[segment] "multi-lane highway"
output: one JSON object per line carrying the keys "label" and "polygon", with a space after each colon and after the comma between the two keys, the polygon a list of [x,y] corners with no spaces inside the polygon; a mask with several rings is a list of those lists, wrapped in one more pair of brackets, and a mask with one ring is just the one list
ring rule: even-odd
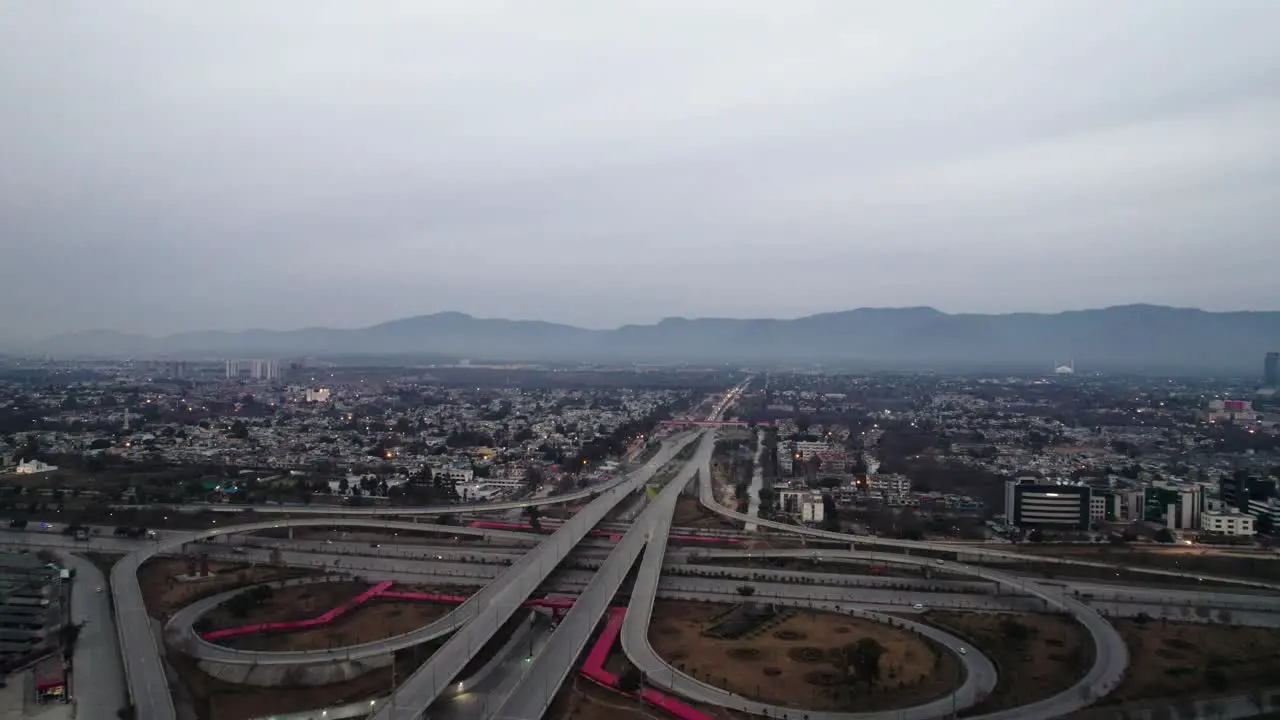
{"label": "multi-lane highway", "polygon": [[[889,553],[864,553],[845,551],[847,557],[861,556],[871,561],[918,565],[942,572],[981,578],[1038,598],[1048,607],[1069,613],[1092,635],[1095,649],[1094,663],[1083,679],[1066,691],[1050,698],[1016,709],[1015,714],[999,713],[988,717],[997,720],[1014,719],[1032,720],[1057,718],[1087,705],[1117,685],[1128,665],[1128,650],[1118,632],[1092,608],[1062,592],[1054,592],[1026,579],[985,568],[904,555],[889,557]],[[729,702],[724,691],[689,677],[658,657],[648,642],[648,622],[665,552],[654,543],[652,554],[647,554],[632,593],[632,603],[622,630],[623,646],[628,656],[655,684],[696,700],[745,709],[757,713],[780,710],[736,696]],[[712,498],[710,472],[701,475],[699,494],[703,504],[718,513],[748,522],[751,518],[721,506]],[[760,525],[788,531],[810,530],[757,519]],[[852,540],[851,536],[827,532],[831,536]],[[799,557],[808,557],[812,552],[800,551]]]}
{"label": "multi-lane highway", "polygon": [[677,444],[664,446],[657,456],[623,483],[602,494],[570,519],[545,541],[531,551],[451,614],[469,618],[414,674],[395,691],[392,702],[382,707],[372,716],[373,720],[416,720],[441,696],[445,688],[492,638],[511,616],[577,545],[614,507],[634,492],[638,491],[693,438],[687,437]]}
{"label": "multi-lane highway", "polygon": [[535,660],[533,669],[517,686],[494,716],[502,720],[518,720],[541,717],[547,709],[633,566],[646,544],[665,543],[667,527],[660,526],[661,517],[670,518],[680,494],[700,467],[709,466],[715,443],[715,433],[705,432],[700,442],[694,460],[686,464],[639,516],[635,524],[615,547],[554,633],[544,653]]}
{"label": "multi-lane highway", "polygon": [[[141,565],[155,555],[176,552],[189,543],[231,534],[277,528],[341,525],[412,531],[423,529],[420,523],[344,517],[340,518],[295,519],[262,522],[187,533],[173,533],[125,556],[112,569],[111,584],[117,615],[117,624],[130,694],[140,720],[173,720],[175,711],[168,688],[159,646],[151,628],[137,575]],[[522,559],[526,573],[531,566],[548,573],[581,538],[619,501],[644,483],[693,439],[693,435],[681,435],[668,440],[653,459],[637,472],[615,483],[558,531]],[[321,663],[350,658],[379,656],[426,640],[420,634],[409,633],[404,636],[346,649],[345,653],[337,654],[320,651],[309,654],[312,661]],[[475,617],[483,606],[493,617],[510,612],[522,602],[523,598],[519,602],[507,602],[505,611],[500,604],[486,605],[483,599],[450,614],[461,626],[467,617]],[[518,593],[507,586],[507,581],[498,581],[493,594]],[[525,591],[526,595],[536,586],[536,582]],[[532,578],[531,573],[519,577]]]}
{"label": "multi-lane highway", "polygon": [[[621,633],[623,649],[634,666],[641,671],[650,684],[657,685],[689,699],[759,715],[785,717],[793,709],[754,701],[700,681],[675,668],[659,656],[649,641],[649,627],[665,560],[667,541],[675,507],[674,497],[664,503],[655,503],[645,531],[648,535],[648,544],[636,578]],[[810,712],[806,715],[813,720],[870,720],[874,719],[927,720],[975,704],[995,687],[998,675],[991,662],[980,652],[961,653],[962,641],[936,628],[902,619],[903,624],[953,650],[966,669],[964,682],[952,695],[924,705],[898,709],[888,713],[834,713]],[[864,609],[847,606],[838,610],[880,622],[888,622],[890,618]],[[701,476],[710,478],[710,452],[698,456]]]}
{"label": "multi-lane highway", "polygon": [[752,517],[723,506],[715,498],[711,480],[708,474],[700,480],[699,499],[702,506],[723,517],[790,535],[796,535],[840,543],[879,546],[941,553],[983,561],[990,560],[1029,562],[1097,568],[1188,579],[1191,583],[1207,580],[1218,583],[1280,590],[1280,584],[1268,582],[1190,572],[1131,566],[1042,555],[1033,555],[970,545],[921,541],[902,540],[877,536],[847,534]]}
{"label": "multi-lane highway", "polygon": [[66,565],[75,570],[71,593],[71,620],[81,626],[74,653],[71,677],[71,694],[79,712],[88,713],[87,718],[100,711],[104,715],[112,715],[125,705],[124,677],[110,604],[110,596],[105,590],[106,581],[101,571],[91,562],[76,555],[64,554],[62,558]]}
{"label": "multi-lane highway", "polygon": [[[684,485],[667,488],[646,507],[604,560],[601,547],[583,551],[578,545],[604,515],[635,492],[692,436],[666,442],[656,458],[638,472],[571,495],[478,505],[419,508],[371,508],[280,506],[254,508],[259,512],[336,515],[342,518],[290,519],[194,533],[177,533],[130,553],[111,574],[114,597],[120,617],[118,628],[131,693],[140,719],[170,720],[174,716],[163,669],[137,583],[137,569],[148,557],[176,551],[195,540],[273,527],[344,525],[436,531],[434,526],[384,521],[387,516],[492,512],[592,498],[589,504],[525,554],[518,547],[531,541],[528,535],[502,537],[499,531],[440,526],[440,532],[496,537],[503,547],[444,548],[437,546],[366,548],[352,543],[255,539],[284,549],[286,564],[322,564],[400,579],[408,574],[484,584],[483,588],[444,620],[406,635],[331,652],[268,653],[249,662],[268,666],[331,662],[364,656],[384,656],[399,648],[450,632],[454,635],[372,717],[383,720],[414,720],[445,695],[463,668],[541,583],[579,590],[582,598],[533,662],[519,668],[499,711],[501,717],[536,717],[546,708],[633,561],[648,546],[622,636],[627,655],[658,684],[670,677],[670,688],[696,699],[759,711],[769,710],[687,678],[645,651],[653,598],[660,596],[722,599],[732,593],[721,580],[691,576],[685,564],[676,576],[661,577],[678,554],[665,552],[675,498]],[[801,589],[788,585],[803,573],[738,568],[727,576],[772,575],[752,581],[762,596],[775,597],[779,603],[814,604],[826,601],[843,612],[867,613],[866,604],[896,608],[905,602],[942,606],[1016,608],[1031,604],[1068,611],[1093,634],[1097,650],[1094,665],[1082,682],[1061,695],[990,718],[1052,718],[1079,708],[1114,685],[1127,664],[1127,653],[1116,632],[1091,608],[1065,591],[992,569],[892,553],[868,553],[834,550],[842,556],[900,565],[926,566],[951,576],[963,574],[979,580],[944,579],[941,583],[998,584],[1013,591],[1011,595],[949,593],[881,588],[854,591],[827,576]],[[1026,555],[981,547],[906,541],[833,533],[752,518],[720,506],[711,495],[709,471],[698,485],[703,504],[720,515],[775,531],[849,543],[893,546],[989,559],[1028,560]],[[963,706],[994,685],[994,670],[984,670],[980,653],[970,653],[967,684],[946,706]],[[1086,601],[1139,607],[1162,599],[1144,591],[1123,598],[1102,588]],[[238,664],[240,652],[184,641],[201,657],[210,652],[217,661]],[[697,466],[708,466],[713,437],[709,432],[699,452]],[[505,564],[464,565],[467,550]],[[1035,557],[1036,561],[1110,567],[1106,563]],[[742,388],[735,388],[716,405],[713,417],[719,416]],[[572,554],[571,567],[599,569],[555,571]],[[215,557],[233,551],[214,545],[205,546]],[[925,718],[929,709],[920,709],[899,717]],[[225,510],[206,506],[187,506],[183,510]],[[1153,571],[1190,578],[1192,573]],[[337,551],[349,554],[339,560],[328,557]],[[808,557],[813,551],[801,551],[791,557]],[[1214,597],[1211,601],[1229,603],[1236,600]],[[939,636],[943,645],[956,641]]]}

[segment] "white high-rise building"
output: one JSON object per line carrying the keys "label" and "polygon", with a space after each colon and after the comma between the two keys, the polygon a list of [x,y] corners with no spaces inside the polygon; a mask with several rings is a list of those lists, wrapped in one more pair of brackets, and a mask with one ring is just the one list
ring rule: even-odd
{"label": "white high-rise building", "polygon": [[225,364],[225,374],[228,379],[237,379],[245,377],[255,380],[274,380],[280,378],[279,361],[267,359],[253,359],[251,360],[228,360]]}
{"label": "white high-rise building", "polygon": [[280,375],[279,370],[279,362],[276,360],[259,359],[251,361],[251,378],[258,380],[271,380],[278,379]]}

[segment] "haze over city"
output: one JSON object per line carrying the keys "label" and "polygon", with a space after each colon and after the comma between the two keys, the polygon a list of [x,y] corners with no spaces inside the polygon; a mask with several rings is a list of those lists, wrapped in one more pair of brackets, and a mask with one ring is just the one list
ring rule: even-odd
{"label": "haze over city", "polygon": [[215,328],[355,327],[442,310],[603,328],[673,316],[786,317],[866,306],[932,306],[950,312],[1050,311],[1142,302],[1211,309],[1280,309],[1275,286],[1280,109],[1280,58],[1273,50],[1280,5],[1250,1],[802,2],[517,3],[443,0],[429,3],[6,3],[0,31],[0,147],[0,233],[6,254],[0,337],[25,339],[96,328],[156,334]]}

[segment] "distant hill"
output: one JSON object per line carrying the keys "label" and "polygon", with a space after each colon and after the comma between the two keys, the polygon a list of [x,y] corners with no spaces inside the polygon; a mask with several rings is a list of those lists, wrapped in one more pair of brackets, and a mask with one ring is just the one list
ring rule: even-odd
{"label": "distant hill", "polygon": [[417,316],[359,329],[310,328],[288,331],[193,332],[154,337],[99,331],[60,335],[28,349],[49,355],[212,356],[228,357],[422,354],[453,355],[478,359],[793,362],[845,363],[936,368],[963,366],[1051,367],[1054,362],[1075,359],[1078,369],[1214,368],[1247,370],[1260,367],[1265,351],[1280,349],[1280,312],[1215,312],[1147,305],[1132,305],[1048,314],[947,314],[931,308],[866,308],[791,319],[665,319],[653,325],[630,325],[611,330],[591,330],[549,322],[482,319],[454,312]]}

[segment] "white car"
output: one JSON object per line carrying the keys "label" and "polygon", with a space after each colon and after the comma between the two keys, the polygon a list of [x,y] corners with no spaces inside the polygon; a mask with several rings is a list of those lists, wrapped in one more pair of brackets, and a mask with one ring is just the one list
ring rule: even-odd
{"label": "white car", "polygon": [[97,593],[101,593],[103,592],[103,588],[101,587],[97,587],[95,592]]}
{"label": "white car", "polygon": [[966,649],[963,647],[959,647],[958,650],[959,654],[963,655],[967,655]]}
{"label": "white car", "polygon": [[911,607],[916,610],[922,610],[924,609],[924,605],[920,603],[916,603]]}

